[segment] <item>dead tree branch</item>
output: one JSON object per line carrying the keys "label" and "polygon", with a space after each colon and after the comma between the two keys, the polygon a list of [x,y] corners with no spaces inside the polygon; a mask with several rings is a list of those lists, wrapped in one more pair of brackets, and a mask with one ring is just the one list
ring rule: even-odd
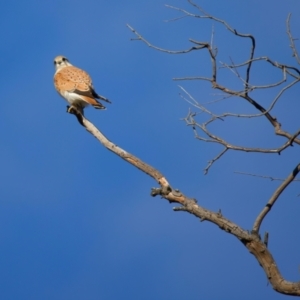
{"label": "dead tree branch", "polygon": [[[224,139],[214,134],[209,130],[207,126],[218,119],[222,120],[229,115],[225,114],[219,115],[214,115],[212,112],[208,111],[194,100],[191,96],[192,101],[194,102],[189,102],[198,108],[204,113],[206,113],[212,117],[209,120],[201,124],[195,121],[195,113],[189,112],[187,116],[184,119],[187,125],[193,127],[194,134],[196,139],[206,142],[215,143],[222,145],[224,149],[220,154],[213,159],[209,161],[208,165],[204,170],[204,174],[207,174],[210,168],[219,158],[225,154],[227,150],[241,151],[245,152],[271,154],[281,154],[284,150],[293,145],[295,140],[300,134],[300,129],[294,133],[291,137],[291,139],[287,141],[280,146],[276,148],[271,149],[265,148],[253,148],[241,146],[234,145],[228,142]],[[198,134],[197,129],[201,130],[207,138]]]}
{"label": "dead tree branch", "polygon": [[253,232],[254,232],[258,233],[261,225],[264,219],[271,209],[279,197],[282,193],[296,177],[300,170],[300,164],[298,164],[293,171],[286,179],[277,189],[271,197],[266,205],[256,219],[253,226]]}
{"label": "dead tree branch", "polygon": [[[102,132],[83,116],[81,111],[75,107],[69,107],[68,112],[75,115],[80,124],[100,142],[104,147],[132,165],[138,169],[152,177],[161,186],[158,188],[152,188],[151,193],[152,196],[160,196],[170,202],[178,203],[180,206],[174,208],[174,211],[183,211],[191,214],[203,221],[208,221],[216,225],[221,229],[234,236],[243,244],[256,259],[263,268],[270,283],[274,289],[280,293],[290,295],[300,296],[300,282],[290,282],[285,280],[282,276],[278,268],[272,255],[268,249],[265,242],[261,240],[257,232],[248,232],[233,222],[226,218],[219,212],[213,212],[197,204],[196,200],[188,197],[178,190],[172,188],[165,176],[153,167],[147,164],[140,159],[108,140]],[[298,175],[294,172],[294,176]]]}
{"label": "dead tree branch", "polygon": [[[244,175],[255,177],[266,179],[270,179],[272,181],[285,181],[286,179],[271,177],[273,176],[267,176],[254,174],[243,172],[236,171],[233,173]],[[295,181],[300,182],[300,179],[296,179],[292,180]]]}
{"label": "dead tree branch", "polygon": [[300,60],[299,57],[295,44],[295,40],[292,35],[291,33],[290,24],[291,16],[291,12],[288,16],[286,23],[287,31],[288,36],[291,44],[290,46],[292,50],[293,54],[293,58],[294,56],[298,64],[300,64]]}
{"label": "dead tree branch", "polygon": [[[184,17],[190,17],[200,19],[208,19],[218,23],[225,27],[229,32],[240,38],[245,38],[250,40],[249,59],[245,62],[236,65],[231,58],[230,64],[224,63],[218,65],[216,57],[218,52],[213,47],[212,42],[204,42],[193,39],[188,40],[195,45],[187,49],[175,51],[160,48],[152,44],[140,34],[131,26],[127,25],[130,30],[137,36],[137,40],[141,41],[153,49],[170,54],[186,54],[192,51],[199,50],[206,50],[210,56],[211,66],[211,77],[200,76],[173,78],[175,80],[200,80],[210,82],[213,89],[219,90],[227,97],[232,97],[241,98],[246,101],[259,112],[255,114],[235,113],[228,112],[217,114],[207,109],[204,105],[199,103],[182,87],[180,87],[186,94],[190,98],[185,100],[206,114],[210,115],[211,119],[202,123],[198,123],[195,119],[196,114],[189,114],[189,118],[185,118],[186,123],[193,126],[196,138],[202,141],[219,143],[226,148],[221,155],[211,160],[205,170],[206,174],[211,165],[216,161],[228,150],[235,150],[249,152],[274,153],[280,153],[290,146],[294,144],[300,145],[299,132],[291,133],[282,129],[282,125],[276,116],[272,116],[272,111],[285,92],[300,82],[300,70],[296,67],[277,62],[266,56],[255,57],[256,40],[251,34],[240,33],[225,21],[209,14],[201,7],[190,0],[187,1],[201,14],[191,13],[184,9],[168,5],[168,8],[181,12],[182,16],[173,20],[178,20]],[[277,148],[271,149],[237,146],[227,142],[224,138],[217,136],[208,130],[207,125],[219,120],[223,120],[227,117],[246,118],[251,118],[264,117],[274,129],[275,135],[285,137],[287,141]],[[253,65],[259,62],[266,62],[278,70],[282,73],[282,79],[274,83],[260,85],[251,83],[251,73]],[[221,84],[218,80],[219,69],[226,68],[233,71],[234,76],[240,79],[243,86],[242,90],[235,90]],[[284,84],[287,82],[277,93],[267,108],[261,104],[250,94],[255,91],[263,89],[272,89]],[[290,29],[290,14],[287,20],[287,30],[294,56],[299,60],[298,55]],[[244,66],[246,69],[244,76],[237,70]],[[207,138],[196,133],[195,128],[200,129]],[[213,28],[212,39],[215,30]]]}
{"label": "dead tree branch", "polygon": [[[210,42],[200,41],[190,38],[189,42],[193,45],[186,49],[177,51],[160,48],[151,43],[129,25],[126,25],[137,38],[133,39],[141,41],[151,48],[169,54],[187,54],[193,51],[202,50],[209,55],[210,63],[210,75],[188,76],[173,78],[173,80],[200,80],[211,84],[212,88],[221,91],[223,96],[222,100],[230,98],[241,99],[247,102],[254,109],[256,113],[247,114],[243,112],[222,112],[217,113],[202,103],[198,102],[184,87],[178,86],[184,94],[179,96],[196,108],[196,112],[190,111],[184,119],[187,125],[191,126],[196,138],[203,142],[214,143],[222,146],[220,153],[210,160],[204,171],[205,175],[214,163],[224,156],[227,151],[231,150],[269,154],[275,153],[279,154],[295,144],[300,146],[300,128],[295,132],[283,130],[282,124],[274,114],[274,109],[286,93],[290,89],[300,82],[300,68],[279,62],[267,56],[255,56],[256,41],[253,35],[241,33],[225,21],[207,13],[204,9],[191,0],[187,0],[197,12],[192,13],[184,9],[168,5],[166,7],[180,12],[180,16],[169,21],[176,21],[186,18],[194,18],[202,20],[210,20],[224,28],[239,39],[245,39],[249,44],[244,61],[237,63],[230,57],[230,63],[217,61],[217,48],[213,43],[215,27],[213,27]],[[251,233],[247,232],[234,223],[222,216],[221,212],[215,213],[203,208],[182,193],[175,190],[183,197],[181,202],[174,201],[181,205],[173,210],[188,212],[199,218],[201,222],[205,220],[211,222],[240,240],[255,257],[263,268],[269,281],[275,290],[281,293],[289,295],[300,296],[300,282],[293,283],[284,280],[280,273],[272,256],[267,247],[270,233],[266,233],[262,242],[259,232],[262,222],[276,202],[292,181],[294,181],[300,170],[300,164],[298,164],[291,174],[280,184],[256,218],[253,225]],[[236,118],[250,118],[254,120],[259,117],[264,118],[273,129],[276,136],[281,136],[286,139],[280,142],[280,146],[272,148],[262,148],[239,146],[230,143],[224,138],[214,133],[210,125],[220,121],[226,121],[227,117]],[[267,83],[254,83],[253,77],[254,67],[259,65],[268,66],[281,75],[281,79]],[[290,26],[291,15],[289,15],[286,22],[286,29],[293,55],[299,65],[300,60]],[[239,86],[232,88],[220,82],[220,72],[229,72],[238,82]],[[275,92],[265,105],[260,99],[257,93],[267,89]],[[174,190],[169,186],[168,194],[156,193],[169,200]],[[279,179],[272,177],[267,177],[274,181]]]}

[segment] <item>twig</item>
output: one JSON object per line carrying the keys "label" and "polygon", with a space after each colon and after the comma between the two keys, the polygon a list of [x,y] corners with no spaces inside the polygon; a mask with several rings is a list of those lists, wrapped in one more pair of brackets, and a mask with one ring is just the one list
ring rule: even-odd
{"label": "twig", "polygon": [[208,164],[204,170],[204,172],[205,176],[208,172],[210,168],[213,164],[213,163],[219,159],[225,154],[228,149],[229,148],[224,148],[217,156],[208,162]]}
{"label": "twig", "polygon": [[184,99],[189,103],[198,108],[202,111],[213,117],[217,119],[219,119],[223,120],[218,116],[214,114],[196,101],[189,92],[186,91],[182,86],[178,85],[178,87],[193,101],[191,102],[185,98]]}
{"label": "twig", "polygon": [[[231,66],[229,64],[229,67],[233,67],[235,68],[242,67],[247,65],[251,62],[261,61],[265,61],[269,63],[273,66],[277,68],[281,69],[285,68],[288,74],[297,79],[300,74],[300,70],[297,68],[293,66],[288,65],[279,63],[270,59],[270,58],[266,56],[262,56],[262,57],[253,58],[253,59],[245,61],[245,62]],[[292,70],[296,72],[298,74],[296,75],[294,74],[289,72],[288,70]]]}
{"label": "twig", "polygon": [[258,233],[261,225],[264,219],[271,209],[274,204],[281,194],[295,178],[299,172],[300,170],[300,164],[298,164],[292,172],[285,180],[277,189],[271,197],[266,205],[256,219],[253,226],[253,232],[254,232]]}
{"label": "twig", "polygon": [[[199,128],[209,137],[211,142],[219,143],[225,147],[230,150],[242,151],[247,152],[268,153],[279,154],[284,150],[293,144],[293,143],[298,135],[300,135],[300,129],[287,141],[281,146],[276,148],[271,149],[261,148],[254,148],[239,146],[234,145],[217,136],[213,134],[207,129],[207,125],[215,120],[213,117],[212,119],[211,119],[205,123],[201,124],[199,124],[195,122],[193,124],[194,127],[198,127]],[[189,117],[192,118],[192,116]]]}
{"label": "twig", "polygon": [[167,23],[168,22],[173,22],[187,17],[185,14],[184,16],[182,16],[175,18],[167,20],[165,20],[163,21]]}
{"label": "twig", "polygon": [[291,43],[291,45],[290,46],[293,52],[293,58],[294,56],[298,64],[300,64],[300,61],[298,53],[294,42],[295,40],[292,35],[291,32],[290,26],[291,12],[288,16],[286,21],[287,31],[288,36]]}
{"label": "twig", "polygon": [[204,48],[207,46],[203,45],[190,47],[189,49],[184,50],[180,50],[176,51],[164,49],[159,47],[155,46],[149,42],[144,38],[132,27],[128,24],[125,25],[137,36],[137,39],[131,39],[134,40],[140,40],[142,41],[149,46],[149,47],[162,52],[170,54],[183,54],[188,53],[194,50],[199,50]]}
{"label": "twig", "polygon": [[[266,176],[254,174],[244,172],[234,171],[234,173],[238,174],[251,176],[256,177],[267,179],[270,179],[272,181],[283,181],[286,179],[272,177],[270,176]],[[295,179],[292,181],[296,181],[300,182],[300,179]]]}
{"label": "twig", "polygon": [[[255,91],[253,90],[260,89],[266,89],[278,86],[287,81],[286,70],[284,66],[282,70],[283,76],[283,78],[279,81],[271,84],[265,85],[252,85],[248,84],[248,92]],[[235,74],[244,84],[245,82],[238,72],[237,69],[236,65],[232,63],[231,65],[221,62],[222,66],[219,68],[227,68],[233,71],[233,69]]]}
{"label": "twig", "polygon": [[188,0],[189,3],[200,11],[203,15],[198,15],[192,14],[190,13],[185,10],[169,6],[170,8],[178,10],[182,12],[188,16],[205,19],[205,18],[213,20],[224,25],[226,29],[227,29],[234,34],[240,37],[245,38],[249,38],[251,41],[251,45],[249,62],[247,66],[246,75],[246,79],[245,92],[247,96],[248,85],[250,78],[250,71],[252,64],[252,60],[254,56],[255,48],[255,38],[250,34],[243,34],[234,29],[225,21],[217,18],[209,14],[205,11],[199,6],[194,3],[190,0]]}

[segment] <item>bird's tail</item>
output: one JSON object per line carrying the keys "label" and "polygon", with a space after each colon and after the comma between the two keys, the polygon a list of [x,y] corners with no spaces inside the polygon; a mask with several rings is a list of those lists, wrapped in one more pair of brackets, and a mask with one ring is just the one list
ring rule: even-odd
{"label": "bird's tail", "polygon": [[92,104],[93,107],[97,109],[101,109],[105,110],[106,108],[104,105],[99,102],[95,103],[97,104]]}
{"label": "bird's tail", "polygon": [[97,98],[104,101],[108,103],[111,103],[111,101],[103,96],[102,96],[98,94],[97,93]]}
{"label": "bird's tail", "polygon": [[108,103],[111,103],[111,101],[103,96],[96,93],[96,92],[92,86],[91,88],[91,92],[95,99],[96,98],[102,100]]}
{"label": "bird's tail", "polygon": [[89,104],[96,108],[97,109],[106,109],[105,106],[94,98],[86,96],[81,95],[81,101],[82,99],[84,103],[84,107],[85,106]]}

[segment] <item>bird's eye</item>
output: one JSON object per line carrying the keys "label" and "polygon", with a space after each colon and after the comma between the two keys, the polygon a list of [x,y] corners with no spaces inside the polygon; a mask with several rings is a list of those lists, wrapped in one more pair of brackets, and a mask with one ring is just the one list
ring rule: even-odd
{"label": "bird's eye", "polygon": [[66,58],[64,57],[63,56],[62,61],[66,61]]}

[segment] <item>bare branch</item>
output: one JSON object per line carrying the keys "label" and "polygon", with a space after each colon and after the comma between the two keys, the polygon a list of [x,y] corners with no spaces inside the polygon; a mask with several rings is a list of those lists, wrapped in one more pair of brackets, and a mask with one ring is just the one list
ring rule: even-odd
{"label": "bare branch", "polygon": [[[218,116],[222,118],[225,117],[254,118],[257,117],[266,116],[270,120],[272,125],[276,128],[276,126],[280,126],[276,119],[272,117],[269,113],[274,107],[277,102],[283,94],[283,93],[296,84],[300,81],[300,77],[295,80],[284,87],[280,90],[273,100],[268,109],[263,108],[263,107],[250,97],[245,95],[244,91],[234,91],[224,87],[216,83],[215,84],[215,88],[219,89],[225,93],[232,97],[238,97],[246,99],[250,103],[262,113],[256,114],[243,114],[225,113]],[[187,77],[183,78],[173,78],[173,80],[204,80],[209,81],[213,83],[212,79],[201,77]],[[273,87],[280,84],[276,83],[276,84],[268,86],[253,86],[253,90],[257,88],[268,88]],[[300,142],[300,140],[296,142],[298,143]],[[286,80],[284,80],[284,78],[282,82]]]}
{"label": "bare branch", "polygon": [[214,34],[214,24],[212,24],[212,29],[211,38],[210,45],[213,50],[213,46]]}
{"label": "bare branch", "polygon": [[188,53],[194,50],[198,50],[202,49],[206,47],[206,45],[194,46],[190,48],[189,49],[176,51],[164,49],[159,47],[155,46],[149,42],[144,38],[132,27],[128,24],[125,25],[137,36],[137,39],[131,39],[134,40],[140,40],[142,41],[149,46],[149,47],[159,51],[164,52],[170,54],[183,54]]}
{"label": "bare branch", "polygon": [[228,95],[224,93],[213,93],[212,96],[223,96],[219,98],[214,100],[208,101],[204,103],[203,104],[203,105],[207,105],[214,104],[221,101],[234,97],[233,95]]}
{"label": "bare branch", "polygon": [[[95,126],[84,117],[81,110],[74,106],[70,106],[72,107],[68,107],[68,112],[75,115],[80,124],[83,126],[93,135],[109,150],[116,154],[123,159],[150,176],[154,179],[161,185],[161,189],[165,192],[170,192],[171,188],[165,177],[157,170],[151,166],[145,163],[135,156],[127,152],[118,146],[109,141]],[[181,202],[177,201],[179,203]]]}
{"label": "bare branch", "polygon": [[228,148],[225,147],[217,156],[208,162],[208,164],[204,170],[204,172],[205,176],[208,172],[210,168],[213,164],[213,163],[219,159],[225,154],[228,149]]}
{"label": "bare branch", "polygon": [[291,45],[290,46],[293,52],[293,58],[294,56],[298,64],[300,64],[300,61],[298,53],[294,42],[295,40],[292,35],[291,32],[290,25],[291,13],[290,13],[287,18],[286,22],[287,32],[289,39],[291,43]]}
{"label": "bare branch", "polygon": [[264,219],[281,194],[295,178],[299,172],[300,170],[300,164],[298,164],[291,174],[287,177],[285,181],[280,185],[269,200],[268,202],[256,219],[253,226],[253,232],[254,232],[258,233],[261,225]]}
{"label": "bare branch", "polygon": [[[297,136],[300,135],[300,129],[293,135],[292,135],[290,139],[281,146],[277,148],[270,149],[264,148],[253,148],[241,146],[237,146],[230,143],[210,132],[207,127],[208,125],[218,119],[222,120],[220,116],[215,115],[210,112],[208,112],[202,108],[202,112],[204,112],[209,114],[213,117],[206,122],[201,124],[197,123],[194,118],[196,114],[190,111],[187,116],[184,119],[184,120],[188,126],[192,126],[196,139],[206,142],[220,144],[224,146],[224,150],[216,157],[209,162],[208,166],[204,169],[204,173],[206,174],[215,161],[225,154],[227,150],[231,150],[247,152],[252,152],[261,153],[268,154],[266,153],[275,154],[279,154],[290,146],[292,146]],[[199,135],[196,128],[199,128],[208,138]]]}
{"label": "bare branch", "polygon": [[[190,104],[199,109],[198,113],[189,112],[188,116],[184,119],[187,125],[192,127],[196,138],[204,142],[220,144],[225,148],[210,161],[204,171],[205,175],[214,163],[218,160],[229,150],[265,153],[280,153],[295,143],[300,144],[300,129],[293,134],[281,129],[281,123],[271,112],[285,92],[300,81],[300,70],[296,67],[276,62],[266,56],[254,57],[256,46],[255,38],[250,34],[240,33],[225,21],[209,14],[191,0],[187,0],[199,13],[195,14],[183,9],[167,5],[167,7],[178,11],[183,15],[168,21],[176,21],[188,17],[211,20],[218,23],[237,37],[250,39],[248,59],[242,63],[237,64],[230,58],[231,64],[222,63],[224,67],[231,71],[242,83],[242,90],[235,90],[223,85],[218,80],[220,62],[216,62],[217,51],[213,44],[214,34],[214,23],[210,42],[200,42],[193,39],[188,40],[195,45],[187,49],[175,51],[156,47],[141,36],[135,29],[128,25],[126,26],[135,34],[136,38],[155,50],[170,54],[185,54],[197,50],[207,49],[211,62],[211,77],[200,76],[177,78],[173,80],[200,80],[209,82],[213,89],[219,90],[225,95],[222,99],[232,97],[242,98],[250,104],[257,110],[257,114],[236,114],[230,113],[216,114],[201,104],[187,91],[183,87],[179,86],[184,93],[181,97]],[[300,296],[300,282],[293,283],[285,281],[281,275],[271,254],[267,248],[269,235],[267,232],[262,242],[259,233],[261,224],[279,197],[292,181],[300,181],[295,178],[300,170],[300,163],[294,170],[280,185],[273,194],[266,205],[256,218],[251,233],[247,232],[222,216],[221,211],[215,213],[201,207],[192,199],[187,197],[178,190],[174,190],[160,172],[165,184],[161,183],[156,176],[150,175],[157,170],[149,166],[147,174],[153,177],[160,184],[160,188],[152,189],[152,196],[160,195],[171,202],[177,202],[181,206],[174,208],[174,211],[188,212],[197,217],[202,221],[206,220],[215,224],[222,229],[238,238],[255,257],[263,268],[269,281],[275,290],[283,294]],[[246,118],[265,117],[274,129],[275,134],[286,138],[285,142],[279,147],[271,149],[246,147],[233,145],[210,131],[208,127],[217,120],[223,120],[227,117],[242,117]],[[252,84],[252,67],[259,62],[267,63],[282,73],[282,80],[269,84]],[[280,87],[280,91],[270,100],[266,106],[259,103],[252,91]],[[300,60],[290,28],[290,14],[286,20],[287,32],[295,59],[300,65]],[[276,180],[281,180],[278,178],[237,172],[237,173]],[[136,159],[126,160],[145,172],[141,166],[148,166],[143,164],[135,165]],[[195,121],[196,115],[207,118],[200,124]],[[86,126],[84,119],[81,123]]]}
{"label": "bare branch", "polygon": [[[297,79],[300,74],[300,70],[293,66],[285,65],[287,64],[282,64],[272,60],[269,57],[265,56],[261,56],[263,57],[259,57],[248,60],[240,64],[236,64],[233,66],[228,66],[231,67],[237,68],[242,67],[248,65],[250,62],[265,61],[269,63],[274,67],[278,68],[282,70],[285,68],[287,73],[291,76]],[[291,73],[287,70],[292,70],[296,72],[298,75]]]}
{"label": "bare branch", "polygon": [[173,22],[187,17],[185,14],[184,16],[182,16],[175,18],[167,20],[165,20],[163,21],[167,23],[168,22]]}
{"label": "bare branch", "polygon": [[[281,89],[270,104],[269,108],[265,109],[261,106],[256,106],[255,101],[249,97],[245,99],[252,104],[262,112],[263,113],[255,114],[239,114],[225,113],[224,116],[222,114],[222,117],[229,116],[234,117],[252,118],[264,116],[268,114],[267,119],[271,120],[271,124],[276,128],[277,124],[278,126],[279,124],[276,119],[272,117],[269,113],[274,107],[275,105],[283,94],[283,93],[289,89],[300,81],[300,76],[299,78],[295,80]],[[245,98],[243,94],[241,93],[237,95],[231,95],[234,96],[238,96],[242,98]],[[262,85],[261,87],[257,87],[260,88],[264,88]],[[252,88],[256,90],[256,87]],[[268,88],[267,85],[266,88]]]}
{"label": "bare branch", "polygon": [[[234,145],[217,136],[213,134],[208,130],[206,125],[207,125],[215,120],[215,118],[211,119],[205,123],[201,124],[199,124],[195,122],[190,122],[194,127],[198,127],[211,139],[208,141],[218,143],[230,150],[234,150],[248,152],[268,153],[279,154],[284,150],[290,146],[292,145],[296,138],[300,133],[300,129],[286,142],[281,146],[277,148],[270,149],[264,148],[254,148],[239,146]],[[199,138],[197,134],[196,138],[203,140],[203,138]],[[192,114],[191,116],[190,114],[189,119],[193,118]]]}
{"label": "bare branch", "polygon": [[231,221],[227,219],[219,212],[213,212],[198,205],[195,199],[189,198],[178,190],[171,187],[166,178],[157,170],[121,148],[110,141],[89,121],[82,115],[82,111],[74,107],[68,108],[68,112],[75,115],[81,125],[85,127],[87,131],[93,135],[103,146],[140,170],[149,175],[159,183],[160,188],[152,188],[151,196],[155,196],[159,195],[170,202],[174,202],[179,204],[182,206],[174,208],[174,211],[181,211],[190,213],[202,221],[208,221],[216,225],[221,229],[234,236],[253,254],[266,273],[268,279],[274,289],[280,293],[291,295],[300,296],[300,282],[290,282],[285,280],[282,276],[276,264],[274,259],[263,241],[262,242],[256,232],[250,233]]}
{"label": "bare branch", "polygon": [[[229,68],[230,71],[234,73],[235,76],[241,80],[244,86],[246,85],[246,82],[245,81],[240,74],[239,75],[238,69],[233,67],[233,68]],[[232,66],[234,66],[234,63],[232,58],[230,57],[231,62]],[[226,64],[221,62],[220,62],[221,64],[226,66]]]}
{"label": "bare branch", "polygon": [[221,119],[222,120],[220,117],[214,114],[210,111],[205,108],[205,107],[200,104],[193,98],[191,94],[186,91],[182,86],[177,86],[193,101],[190,101],[182,96],[183,99],[194,106],[198,108],[202,111],[213,117],[217,119]]}
{"label": "bare branch", "polygon": [[199,6],[194,3],[190,0],[188,0],[189,3],[200,11],[203,15],[198,15],[192,14],[188,12],[185,10],[169,6],[170,8],[178,10],[182,12],[186,15],[192,17],[205,19],[205,18],[213,20],[225,26],[225,28],[235,35],[236,35],[243,38],[249,38],[251,41],[251,45],[249,62],[247,66],[246,75],[246,79],[245,92],[247,96],[247,94],[248,86],[250,78],[250,71],[252,64],[252,60],[254,56],[255,48],[255,38],[250,34],[243,34],[234,29],[225,21],[221,19],[219,19],[209,14],[205,11]]}
{"label": "bare branch", "polygon": [[[202,80],[211,82],[213,88],[218,89],[229,95],[240,97],[244,99],[254,106],[261,113],[256,115],[228,114],[225,116],[250,117],[258,117],[264,115],[269,121],[275,129],[275,134],[286,137],[288,139],[293,139],[294,142],[300,145],[300,139],[295,138],[289,133],[281,129],[281,125],[275,117],[271,116],[270,112],[274,107],[278,100],[284,92],[299,81],[300,77],[290,72],[290,70],[294,71],[300,76],[300,70],[294,67],[276,62],[265,56],[257,58],[254,58],[255,44],[255,38],[250,34],[243,34],[232,28],[228,23],[209,14],[190,0],[188,1],[191,5],[200,11],[202,15],[193,14],[183,9],[167,5],[170,8],[181,12],[186,16],[204,19],[210,19],[222,24],[232,33],[240,37],[249,38],[251,42],[250,59],[239,65],[235,64],[227,67],[233,68],[237,68],[241,66],[245,66],[247,67],[245,83],[245,88],[243,92],[229,89],[217,83],[216,57],[210,44],[200,42],[190,39],[191,42],[198,44],[201,47],[196,50],[204,49],[208,49],[212,63],[212,78],[204,77],[200,76],[192,77],[174,78],[174,80]],[[254,86],[250,85],[250,71],[253,62],[261,60],[266,61],[275,67],[281,69],[283,72],[283,78],[281,81],[269,86]],[[295,78],[295,81],[283,88],[275,98],[268,109],[266,109],[247,94],[254,89],[275,87],[286,81],[286,73]],[[175,51],[163,50],[159,48],[157,50],[176,54],[189,52],[196,49],[192,48],[181,51]],[[135,32],[133,28],[129,27],[134,33],[138,35],[139,39],[143,40],[147,45],[152,47],[152,45]],[[289,25],[289,18],[288,23]]]}
{"label": "bare branch", "polygon": [[[267,179],[270,179],[272,181],[285,181],[286,179],[271,177],[273,176],[268,176],[253,174],[244,172],[234,171],[234,173],[238,174],[251,176],[256,177]],[[300,182],[300,179],[295,179],[292,181],[296,181]]]}
{"label": "bare branch", "polygon": [[178,77],[173,78],[174,81],[178,81],[191,80],[203,80],[207,81],[212,82],[212,79],[207,77],[195,76],[193,77]]}
{"label": "bare branch", "polygon": [[[248,84],[248,92],[250,92],[256,89],[266,89],[278,86],[285,82],[286,82],[287,78],[286,74],[286,69],[284,68],[282,69],[283,77],[280,81],[279,81],[275,83],[266,85],[260,85],[262,86],[256,85]],[[237,77],[245,84],[245,82],[239,73],[238,73],[236,65],[232,62],[232,64],[231,65],[221,62],[221,63],[223,66],[223,68],[227,68],[234,72]]]}
{"label": "bare branch", "polygon": [[[228,25],[225,21],[216,18],[208,14],[198,6],[189,0],[191,4],[205,14],[204,16],[199,16],[188,13],[184,10],[178,9],[188,15],[200,18],[209,18],[221,23],[230,31],[236,35],[242,37],[247,37],[251,39],[252,43],[250,59],[247,62],[247,72],[245,88],[243,92],[232,90],[217,83],[217,77],[216,58],[214,52],[209,43],[204,42],[200,42],[190,39],[190,42],[194,43],[197,45],[186,50],[174,51],[163,49],[153,45],[146,40],[134,29],[129,25],[126,26],[142,41],[152,48],[170,54],[184,54],[196,50],[207,49],[211,58],[212,68],[212,78],[202,77],[185,78],[186,80],[197,79],[203,80],[211,82],[213,88],[218,89],[227,94],[240,97],[244,99],[254,106],[261,114],[251,116],[251,117],[264,115],[269,121],[275,129],[275,134],[286,137],[288,139],[293,139],[294,143],[300,144],[300,139],[295,138],[289,133],[281,129],[281,125],[276,118],[273,117],[269,112],[274,106],[281,95],[285,91],[300,80],[300,78],[295,76],[296,80],[282,89],[272,103],[269,109],[267,110],[252,98],[248,94],[250,86],[249,83],[251,65],[254,60],[253,55],[255,47],[255,39],[251,35],[239,33]],[[300,71],[293,67],[282,65],[272,61],[265,57],[264,59],[288,73],[292,76],[287,69],[292,69],[300,73]],[[250,117],[246,115],[235,115],[241,117],[241,116]],[[226,114],[229,116],[234,114]],[[237,67],[238,65],[233,66]]]}

